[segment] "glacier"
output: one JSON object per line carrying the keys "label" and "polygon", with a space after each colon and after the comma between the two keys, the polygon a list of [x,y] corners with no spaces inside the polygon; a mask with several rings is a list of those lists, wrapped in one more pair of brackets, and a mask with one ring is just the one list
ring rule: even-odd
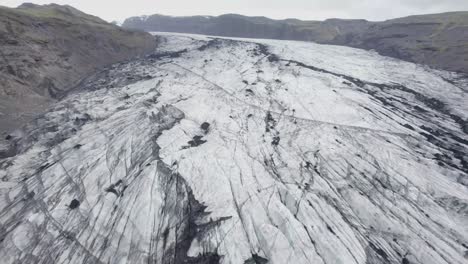
{"label": "glacier", "polygon": [[180,263],[373,264],[387,263],[418,264],[468,263],[468,78],[460,74],[436,70],[357,49],[294,41],[225,38],[171,33],[154,33],[158,42],[157,52],[146,57],[114,65],[85,79],[65,98],[20,131],[16,131],[1,142],[0,177],[0,254],[2,263]]}

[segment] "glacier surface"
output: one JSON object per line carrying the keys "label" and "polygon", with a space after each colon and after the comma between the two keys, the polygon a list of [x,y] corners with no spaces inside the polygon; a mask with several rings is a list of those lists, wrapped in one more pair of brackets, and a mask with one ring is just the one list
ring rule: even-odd
{"label": "glacier surface", "polygon": [[462,264],[468,262],[468,80],[458,74],[435,70],[356,49],[291,41],[234,39],[155,32],[159,45],[156,53],[141,59],[115,65],[84,80],[78,88],[38,119],[1,142],[4,157],[0,161],[0,254],[2,263],[226,263],[329,264],[376,263]]}

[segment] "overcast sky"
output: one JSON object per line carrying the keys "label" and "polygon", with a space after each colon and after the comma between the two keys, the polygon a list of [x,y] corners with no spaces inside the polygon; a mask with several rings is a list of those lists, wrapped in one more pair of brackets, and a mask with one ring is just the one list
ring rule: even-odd
{"label": "overcast sky", "polygon": [[[328,18],[361,18],[376,21],[416,14],[436,13],[440,12],[468,10],[468,0],[57,0],[53,1],[39,0],[30,0],[29,2],[40,4],[54,3],[71,5],[87,13],[98,16],[108,21],[116,20],[122,21],[129,16],[159,14],[180,16],[187,15],[218,15],[226,13],[235,13],[247,15],[265,16],[278,19],[289,18],[296,18],[308,20],[322,20]],[[10,0],[0,0],[0,5],[15,7],[25,1]]]}

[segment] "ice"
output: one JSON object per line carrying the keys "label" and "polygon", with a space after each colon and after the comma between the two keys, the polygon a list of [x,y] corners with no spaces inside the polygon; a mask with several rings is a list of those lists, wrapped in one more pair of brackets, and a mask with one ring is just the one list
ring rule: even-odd
{"label": "ice", "polygon": [[158,53],[135,61],[119,64],[89,78],[80,90],[70,95],[11,139],[17,155],[0,160],[0,253],[5,263],[265,263],[418,263],[423,264],[466,263],[468,251],[468,193],[467,82],[455,81],[459,76],[356,49],[293,41],[237,39],[155,32],[159,44]]}

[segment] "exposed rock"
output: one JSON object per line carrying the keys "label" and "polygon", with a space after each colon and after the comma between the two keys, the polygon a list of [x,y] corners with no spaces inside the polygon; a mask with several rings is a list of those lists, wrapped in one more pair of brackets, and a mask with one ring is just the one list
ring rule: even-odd
{"label": "exposed rock", "polygon": [[69,207],[71,209],[75,209],[79,207],[80,206],[80,202],[78,200],[74,199],[73,199],[70,204]]}
{"label": "exposed rock", "polygon": [[253,254],[252,257],[245,261],[244,264],[267,264],[268,262],[268,260],[267,259],[260,256],[256,254]]}

